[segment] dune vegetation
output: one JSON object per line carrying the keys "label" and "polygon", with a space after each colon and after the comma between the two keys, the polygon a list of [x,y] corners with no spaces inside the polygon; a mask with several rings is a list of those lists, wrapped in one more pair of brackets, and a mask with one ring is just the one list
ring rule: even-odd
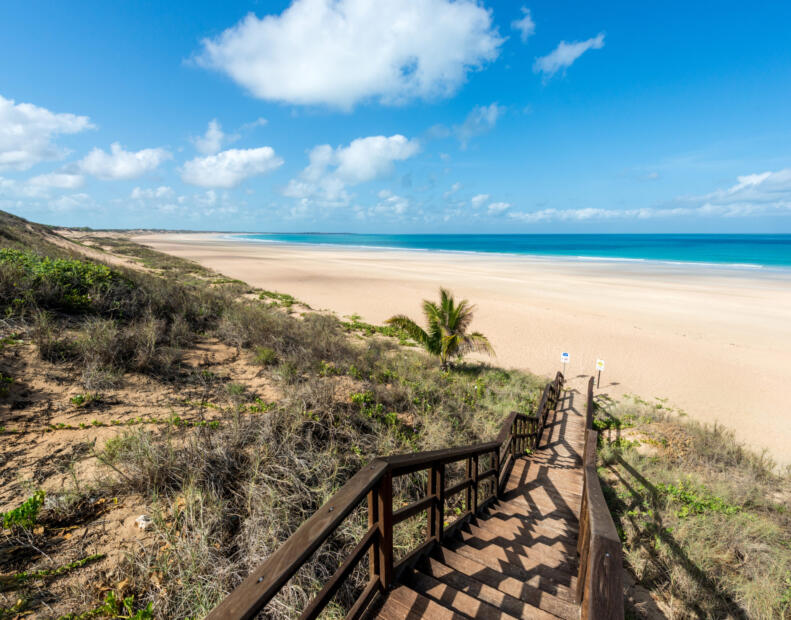
{"label": "dune vegetation", "polygon": [[[524,373],[461,363],[451,371],[406,343],[406,335],[393,328],[373,328],[355,317],[347,321],[313,311],[286,294],[260,290],[112,236],[85,237],[78,246],[46,229],[3,214],[0,271],[4,345],[0,366],[8,382],[2,423],[4,440],[22,452],[42,434],[80,447],[65,456],[50,479],[36,474],[41,462],[5,470],[2,501],[11,511],[3,531],[3,573],[10,576],[0,594],[3,614],[50,609],[70,617],[99,617],[117,614],[165,617],[199,617],[208,611],[354,473],[375,455],[459,445],[492,435],[510,410],[531,411],[545,380]],[[360,513],[339,535],[321,548],[272,605],[274,617],[293,617],[353,543],[366,517]],[[101,517],[130,503],[146,516],[145,529],[122,553],[111,554],[113,537],[99,536]],[[55,412],[51,422],[30,399],[33,372],[58,373],[59,387],[49,384],[46,413]],[[423,524],[407,521],[397,532],[399,549],[412,548]],[[162,405],[142,416],[124,412],[144,398],[142,384]],[[209,350],[224,352],[233,364],[214,363],[195,354]],[[397,492],[412,497],[421,480],[404,480]],[[350,600],[355,580],[339,595],[337,607]],[[81,475],[87,461],[94,463],[89,475]],[[118,256],[134,261],[119,266]]]}
{"label": "dune vegetation", "polygon": [[636,617],[703,618],[791,618],[791,469],[779,470],[769,458],[742,447],[731,432],[719,427],[702,426],[657,398],[650,402],[632,395],[617,403],[599,397],[595,424],[600,431],[599,474],[603,489],[624,546],[627,582],[636,583],[626,607]]}
{"label": "dune vegetation", "polygon": [[[460,445],[492,436],[511,410],[532,412],[546,379],[476,363],[446,364],[420,350],[404,323],[381,327],[314,311],[285,292],[255,289],[187,261],[161,254],[114,233],[55,231],[0,212],[0,430],[4,447],[0,496],[0,618],[28,612],[45,617],[84,618],[202,617],[363,465],[378,455]],[[629,612],[634,617],[788,617],[791,609],[791,539],[789,535],[789,476],[737,444],[730,434],[690,423],[661,404],[632,399],[621,403],[599,400],[596,423],[602,432],[600,475],[625,547]],[[323,545],[269,606],[269,617],[292,618],[300,611],[364,531],[366,515],[360,512]],[[396,547],[403,552],[423,537],[424,521],[412,518],[396,528]],[[340,616],[366,578],[362,570],[339,594],[327,614]],[[397,502],[416,498],[426,482],[417,476],[404,478],[395,490]]]}

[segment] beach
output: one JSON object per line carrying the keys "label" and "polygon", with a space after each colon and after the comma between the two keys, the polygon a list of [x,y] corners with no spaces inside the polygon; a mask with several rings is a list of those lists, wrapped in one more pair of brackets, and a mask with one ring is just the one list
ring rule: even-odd
{"label": "beach", "polygon": [[439,286],[447,287],[459,298],[467,298],[477,306],[472,329],[486,333],[498,354],[491,363],[549,376],[559,369],[561,352],[570,353],[569,376],[594,374],[596,359],[606,361],[598,393],[619,399],[630,393],[646,400],[665,399],[666,405],[704,423],[722,425],[735,431],[737,439],[767,453],[780,464],[791,464],[791,419],[786,392],[791,372],[791,271],[744,269],[716,266],[651,262],[559,259],[513,255],[278,244],[248,241],[217,234],[158,233],[135,236],[134,240],[160,251],[196,261],[219,272],[261,288],[290,294],[316,309],[333,311],[342,317],[357,313],[367,322],[378,323],[399,312],[422,320],[420,305],[423,298],[436,298]]}

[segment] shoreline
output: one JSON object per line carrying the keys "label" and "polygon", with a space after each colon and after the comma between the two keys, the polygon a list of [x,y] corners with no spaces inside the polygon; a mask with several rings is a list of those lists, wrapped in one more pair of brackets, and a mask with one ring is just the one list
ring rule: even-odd
{"label": "shoreline", "polygon": [[[345,248],[363,251],[368,250],[373,251],[382,250],[412,252],[431,252],[463,255],[521,257],[550,261],[555,260],[575,262],[590,261],[608,263],[637,263],[686,266],[720,269],[768,272],[791,276],[791,264],[785,265],[744,262],[683,260],[678,259],[587,255],[557,254],[534,252],[471,250],[411,247],[364,244],[353,244],[269,239],[257,238],[258,233],[222,232],[197,233],[209,236],[219,240],[301,247],[310,247]],[[262,233],[261,236],[277,236],[277,233],[268,234]],[[156,233],[158,234],[195,234],[196,233]],[[306,233],[320,237],[323,233]],[[336,233],[325,233],[330,236]],[[769,232],[765,236],[772,236]]]}
{"label": "shoreline", "polygon": [[[333,311],[342,317],[357,313],[367,321],[380,324],[390,315],[403,312],[418,319],[421,299],[434,297],[440,284],[479,306],[472,327],[490,337],[499,356],[491,363],[548,375],[559,369],[560,351],[571,352],[570,376],[593,373],[596,358],[606,359],[600,392],[617,399],[631,393],[647,399],[667,398],[667,404],[704,423],[719,423],[736,431],[737,439],[771,454],[781,465],[791,462],[791,416],[785,416],[787,376],[791,376],[791,273],[701,267],[689,269],[689,264],[652,264],[647,261],[568,260],[515,254],[350,247],[332,244],[257,243],[212,233],[135,235],[135,240],[161,251],[187,258],[258,287],[288,293],[316,308]],[[772,416],[773,433],[765,433],[765,416]]]}

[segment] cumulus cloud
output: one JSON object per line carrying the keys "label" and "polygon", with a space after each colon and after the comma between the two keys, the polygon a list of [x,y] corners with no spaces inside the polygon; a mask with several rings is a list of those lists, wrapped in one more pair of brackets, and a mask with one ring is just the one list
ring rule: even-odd
{"label": "cumulus cloud", "polygon": [[35,176],[28,180],[29,185],[48,188],[67,189],[75,189],[81,187],[84,183],[84,178],[81,174],[65,172],[54,172]]}
{"label": "cumulus cloud", "polygon": [[731,218],[765,216],[791,216],[791,168],[777,171],[746,175],[737,177],[737,183],[728,188],[720,189],[703,196],[678,198],[673,206],[629,209],[616,209],[586,208],[561,210],[552,208],[531,212],[512,212],[508,214],[511,218],[528,223],[555,221],[585,221],[625,219],[658,219],[680,217],[714,217]]}
{"label": "cumulus cloud", "polygon": [[488,215],[501,215],[511,207],[511,203],[501,202],[495,202],[488,205],[487,210]]}
{"label": "cumulus cloud", "polygon": [[96,147],[78,163],[79,168],[84,172],[103,180],[126,180],[136,178],[154,170],[164,161],[171,158],[171,153],[161,148],[151,148],[138,151],[127,151],[117,142],[111,145],[110,154]]}
{"label": "cumulus cloud", "polygon": [[272,171],[283,164],[283,160],[277,156],[271,147],[266,146],[252,149],[229,149],[213,155],[195,158],[185,163],[181,170],[181,177],[184,182],[203,187],[214,187],[229,188],[234,187],[246,179]]}
{"label": "cumulus cloud", "polygon": [[551,78],[559,71],[564,71],[574,63],[582,54],[591,49],[600,49],[604,47],[604,33],[599,33],[597,36],[583,41],[568,43],[562,40],[557,48],[547,55],[536,59],[533,66],[534,73],[542,73],[545,79]]}
{"label": "cumulus cloud", "polygon": [[410,140],[402,135],[397,134],[389,137],[375,136],[355,139],[348,146],[333,148],[329,145],[318,145],[309,152],[309,164],[296,179],[292,179],[284,191],[285,195],[305,200],[318,200],[328,204],[340,205],[348,203],[349,198],[345,187],[363,183],[393,172],[395,162],[405,160],[415,155],[420,148],[418,140]]}
{"label": "cumulus cloud", "polygon": [[223,72],[258,98],[297,104],[324,104],[349,110],[361,100],[376,99],[384,103],[398,103],[416,98],[431,98],[452,95],[465,80],[467,73],[497,58],[502,40],[493,24],[491,12],[472,0],[380,0],[374,3],[355,0],[295,0],[282,14],[259,18],[252,13],[214,39],[205,39],[196,61],[203,66]]}
{"label": "cumulus cloud", "polygon": [[0,169],[10,169],[25,170],[42,161],[62,158],[67,152],[53,144],[54,137],[60,134],[74,134],[94,127],[87,116],[79,116],[68,113],[54,113],[42,107],[27,103],[17,103],[0,95]]}
{"label": "cumulus cloud", "polygon": [[223,132],[220,124],[216,119],[212,119],[208,124],[207,130],[204,135],[190,138],[190,140],[198,151],[202,154],[207,155],[213,155],[220,151],[222,147],[239,139],[238,134],[227,134]]}
{"label": "cumulus cloud", "polygon": [[519,31],[521,40],[524,44],[535,31],[535,24],[532,18],[530,10],[522,6],[521,11],[523,15],[520,19],[514,20],[511,24],[512,28]]}
{"label": "cumulus cloud", "polygon": [[155,188],[145,188],[135,187],[131,192],[130,197],[137,200],[148,199],[154,199],[169,198],[173,196],[174,192],[172,188],[168,186],[160,186]]}
{"label": "cumulus cloud", "polygon": [[478,208],[486,202],[490,197],[488,194],[477,194],[471,198],[471,203],[474,208]]}
{"label": "cumulus cloud", "polygon": [[502,116],[505,111],[505,106],[500,106],[496,103],[492,103],[487,106],[476,106],[468,115],[462,124],[454,127],[454,131],[464,149],[473,137],[486,133],[494,128],[498,119]]}
{"label": "cumulus cloud", "polygon": [[393,193],[388,190],[383,190],[378,193],[379,200],[376,206],[371,209],[371,215],[379,214],[380,215],[403,215],[409,207],[409,200]]}
{"label": "cumulus cloud", "polygon": [[446,191],[443,195],[443,198],[447,199],[449,198],[461,189],[462,185],[460,182],[457,182],[452,185],[450,189]]}

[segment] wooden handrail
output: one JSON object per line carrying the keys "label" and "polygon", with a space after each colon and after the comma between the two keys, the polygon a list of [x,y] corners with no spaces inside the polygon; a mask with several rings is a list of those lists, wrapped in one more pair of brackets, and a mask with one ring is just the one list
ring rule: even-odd
{"label": "wooden handrail", "polygon": [[[444,505],[447,498],[466,490],[466,511],[451,527],[457,526],[500,495],[511,463],[528,449],[536,449],[548,410],[555,408],[565,379],[561,372],[544,388],[537,412],[533,416],[513,411],[506,419],[496,440],[453,448],[377,458],[358,472],[326,503],[235,589],[206,617],[211,620],[252,618],[261,611],[316,550],[361,503],[367,496],[369,529],[318,594],[308,605],[301,617],[307,620],[317,617],[364,556],[369,554],[370,580],[348,613],[347,618],[358,618],[367,608],[378,592],[386,591],[393,583],[393,525],[424,511],[428,512],[428,540],[411,553],[402,563],[431,550],[433,544],[442,542],[445,536]],[[426,496],[394,512],[392,508],[392,479],[423,470],[429,470],[429,482]],[[446,465],[467,460],[467,476],[449,488],[445,487]],[[480,482],[494,477],[494,490],[487,498],[479,498]],[[491,468],[479,472],[479,457],[491,454]]]}
{"label": "wooden handrail", "polygon": [[581,502],[579,532],[578,536],[579,570],[577,590],[577,599],[580,604],[582,620],[603,618],[617,620],[624,619],[622,580],[622,549],[620,540],[602,491],[596,469],[596,450],[598,433],[592,429],[594,404],[593,397],[594,378],[591,377],[588,384],[585,441],[583,457],[583,489]]}

